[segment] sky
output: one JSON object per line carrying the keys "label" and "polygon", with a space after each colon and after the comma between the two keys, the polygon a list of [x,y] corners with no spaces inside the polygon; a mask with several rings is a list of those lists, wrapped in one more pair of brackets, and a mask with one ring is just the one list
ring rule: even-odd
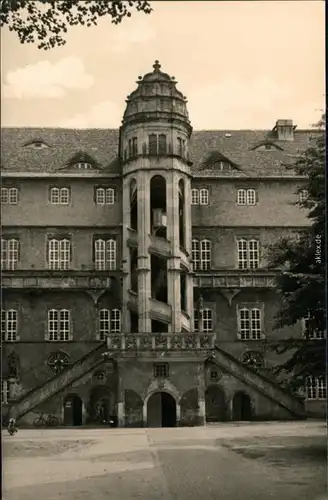
{"label": "sky", "polygon": [[151,71],[154,60],[159,59],[163,70],[176,78],[180,90],[187,96],[190,119],[194,129],[271,129],[278,119],[292,119],[297,128],[308,128],[318,120],[325,106],[325,33],[324,0],[214,1],[152,1],[154,11],[149,15],[136,12],[117,26],[102,18],[97,27],[75,27],[68,30],[65,46],[45,51],[32,44],[21,45],[14,34],[3,28],[1,35],[2,68],[1,94],[1,126],[97,128],[118,128],[121,122],[127,96],[135,89],[137,77]]}

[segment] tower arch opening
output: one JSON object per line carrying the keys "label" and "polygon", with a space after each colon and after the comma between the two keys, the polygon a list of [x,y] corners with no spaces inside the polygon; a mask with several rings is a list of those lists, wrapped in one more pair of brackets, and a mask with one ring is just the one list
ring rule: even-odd
{"label": "tower arch opening", "polygon": [[166,181],[164,177],[160,175],[156,175],[151,178],[150,185],[150,195],[151,217],[151,230],[152,234],[166,239],[167,235],[166,220],[167,205],[166,201],[167,197],[166,189]]}

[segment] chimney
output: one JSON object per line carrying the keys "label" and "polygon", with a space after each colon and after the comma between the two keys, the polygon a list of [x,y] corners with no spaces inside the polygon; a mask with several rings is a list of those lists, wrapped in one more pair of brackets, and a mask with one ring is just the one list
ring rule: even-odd
{"label": "chimney", "polygon": [[279,119],[276,123],[274,129],[273,127],[273,132],[275,132],[276,136],[279,141],[293,141],[294,139],[294,131],[296,128],[295,124],[294,126],[292,120],[284,119]]}

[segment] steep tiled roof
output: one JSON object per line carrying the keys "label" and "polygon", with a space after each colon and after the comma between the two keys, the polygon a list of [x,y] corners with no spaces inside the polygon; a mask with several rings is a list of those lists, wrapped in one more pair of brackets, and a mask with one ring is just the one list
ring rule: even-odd
{"label": "steep tiled roof", "polygon": [[[277,141],[270,131],[246,130],[225,130],[209,131],[193,131],[189,146],[190,159],[193,163],[192,171],[195,176],[200,177],[233,175],[239,177],[282,176],[292,174],[284,165],[292,160],[294,156],[309,146],[310,137],[316,133],[312,130],[294,131],[294,141]],[[92,157],[100,169],[112,173],[120,174],[120,167],[117,159],[119,136],[119,131],[114,129],[101,129],[3,128],[1,142],[1,167],[7,171],[24,172],[54,172],[65,167],[77,153],[83,151]],[[218,152],[229,159],[240,168],[230,172],[220,171],[215,165],[205,169],[202,163],[212,152]],[[256,151],[251,149],[267,139],[278,145],[283,151],[276,149]],[[38,149],[24,146],[34,140],[42,141],[50,147]]]}

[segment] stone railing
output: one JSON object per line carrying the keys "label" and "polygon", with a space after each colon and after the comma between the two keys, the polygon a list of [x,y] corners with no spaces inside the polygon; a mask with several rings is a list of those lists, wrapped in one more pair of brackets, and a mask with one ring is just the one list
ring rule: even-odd
{"label": "stone railing", "polygon": [[205,350],[214,349],[215,339],[216,338],[215,334],[201,333],[132,333],[130,334],[109,334],[107,337],[107,345],[108,349],[113,351],[138,350]]}
{"label": "stone railing", "polygon": [[15,271],[2,271],[2,277],[1,284],[4,289],[12,288],[15,289],[108,289],[112,288],[113,282],[112,278],[108,276],[109,271],[75,271],[71,270],[65,271],[59,271],[39,270],[31,271],[17,270]]}
{"label": "stone railing", "polygon": [[194,286],[202,288],[254,288],[252,287],[261,288],[273,288],[277,285],[275,279],[277,274],[272,272],[243,272],[219,271],[221,272],[209,273],[196,273],[194,277]]}

